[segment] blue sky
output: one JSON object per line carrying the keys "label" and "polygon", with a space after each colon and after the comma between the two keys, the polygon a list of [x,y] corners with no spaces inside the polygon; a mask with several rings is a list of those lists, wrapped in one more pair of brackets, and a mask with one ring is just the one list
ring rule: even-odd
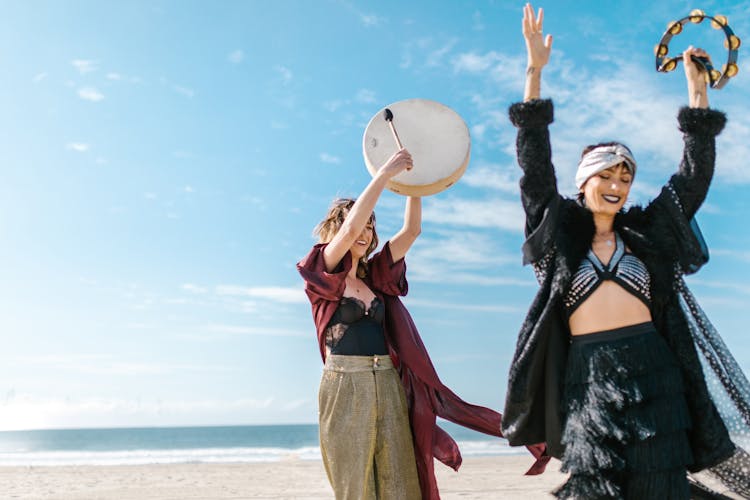
{"label": "blue sky", "polygon": [[[500,409],[516,334],[537,287],[531,269],[521,267],[522,220],[513,132],[506,115],[507,106],[522,97],[525,56],[520,28],[522,2],[356,2],[323,0],[268,2],[0,2],[0,152],[0,336],[0,429],[103,426],[309,423],[317,421],[317,390],[321,366],[308,304],[294,266],[314,242],[310,233],[335,195],[356,196],[369,180],[361,155],[361,136],[370,117],[388,103],[414,97],[437,100],[457,110],[472,131],[472,158],[464,178],[450,190],[425,199],[423,232],[407,258],[411,291],[406,301],[443,380],[469,401]],[[603,2],[547,2],[545,29],[555,36],[552,60],[544,74],[543,95],[555,99],[556,121],[551,130],[560,189],[573,194],[573,171],[581,146],[602,140],[622,140],[632,148],[640,165],[633,200],[646,203],[676,168],[682,145],[674,116],[687,101],[683,73],[656,74],[652,51],[667,23],[687,14],[695,6],[681,1]],[[727,112],[730,122],[718,141],[717,176],[699,219],[712,250],[711,262],[688,282],[742,365],[750,371],[750,345],[744,332],[750,295],[750,214],[747,190],[750,185],[750,92],[741,49],[739,75],[721,91],[710,91],[711,105]],[[720,31],[693,25],[673,41],[673,53],[691,43],[706,46],[717,62],[725,58]],[[377,207],[379,233],[383,242],[399,228],[405,198],[386,192]],[[740,38],[750,33],[749,2],[703,2],[708,14],[725,14]]]}

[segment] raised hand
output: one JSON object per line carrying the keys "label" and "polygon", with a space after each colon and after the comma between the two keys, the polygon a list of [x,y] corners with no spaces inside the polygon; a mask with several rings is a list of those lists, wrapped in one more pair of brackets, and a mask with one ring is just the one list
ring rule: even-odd
{"label": "raised hand", "polygon": [[552,36],[548,34],[545,39],[542,32],[543,30],[544,10],[540,8],[536,16],[533,8],[529,2],[524,7],[524,13],[522,23],[522,32],[525,39],[527,50],[527,67],[539,70],[548,63],[549,58],[552,46]]}
{"label": "raised hand", "polygon": [[683,53],[683,64],[687,81],[689,97],[690,107],[707,108],[708,104],[706,71],[692,60],[691,56],[710,58],[707,52],[700,48],[689,46]]}
{"label": "raised hand", "polygon": [[384,165],[379,169],[378,173],[384,175],[389,179],[405,170],[410,170],[413,166],[413,161],[409,151],[404,148],[398,151],[388,159]]}

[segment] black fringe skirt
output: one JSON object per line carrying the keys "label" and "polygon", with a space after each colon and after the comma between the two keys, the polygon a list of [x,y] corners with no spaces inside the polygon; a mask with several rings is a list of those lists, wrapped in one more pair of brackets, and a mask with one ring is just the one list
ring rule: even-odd
{"label": "black fringe skirt", "polygon": [[657,499],[662,500],[691,498],[685,469],[693,460],[687,436],[691,421],[684,393],[685,389],[678,362],[651,322],[607,331],[572,337],[567,364],[563,408],[566,412],[563,439],[565,450],[562,461],[562,471],[570,473],[569,480],[553,493],[560,499]]}

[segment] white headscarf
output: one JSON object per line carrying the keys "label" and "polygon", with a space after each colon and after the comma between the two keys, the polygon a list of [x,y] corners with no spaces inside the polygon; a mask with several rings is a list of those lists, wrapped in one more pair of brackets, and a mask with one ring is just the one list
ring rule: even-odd
{"label": "white headscarf", "polygon": [[636,163],[629,149],[623,145],[615,144],[616,145],[600,146],[595,148],[584,155],[579,164],[577,172],[575,177],[576,187],[580,190],[584,183],[591,177],[604,170],[622,163],[626,163],[630,169],[633,176],[635,176],[636,170]]}

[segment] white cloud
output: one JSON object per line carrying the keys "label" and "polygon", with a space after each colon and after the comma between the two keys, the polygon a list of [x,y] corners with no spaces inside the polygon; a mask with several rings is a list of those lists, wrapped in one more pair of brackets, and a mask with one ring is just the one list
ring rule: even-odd
{"label": "white cloud", "polygon": [[335,100],[331,101],[326,101],[322,103],[323,108],[330,112],[334,112],[343,106],[347,105],[347,101],[343,100]]}
{"label": "white cloud", "polygon": [[184,284],[183,284],[181,288],[186,291],[193,293],[199,294],[203,294],[207,292],[208,290],[207,288],[199,286],[194,284],[188,283]]}
{"label": "white cloud", "polygon": [[89,101],[96,102],[100,101],[104,99],[104,95],[95,88],[91,87],[83,87],[78,90],[78,96],[83,99]]}
{"label": "white cloud", "polygon": [[426,300],[414,299],[408,299],[407,303],[409,307],[415,306],[443,310],[458,310],[475,312],[498,313],[520,313],[526,311],[527,308],[520,306],[494,305],[470,304],[465,304],[454,302],[447,302]]}
{"label": "white cloud", "polygon": [[376,96],[374,90],[364,89],[360,89],[356,95],[356,100],[362,103],[370,104],[376,102]]}
{"label": "white cloud", "polygon": [[46,72],[43,72],[39,73],[32,78],[32,82],[34,83],[38,83],[42,81],[47,78],[48,74]]}
{"label": "white cloud", "polygon": [[690,286],[701,286],[711,288],[726,290],[730,290],[744,294],[750,295],[750,286],[746,283],[733,283],[721,281],[703,280],[705,279],[697,278],[690,276],[686,280]]}
{"label": "white cloud", "polygon": [[321,153],[319,157],[322,162],[332,164],[339,164],[341,163],[341,159],[339,157],[325,153]]}
{"label": "white cloud", "polygon": [[15,430],[76,427],[94,428],[134,426],[183,425],[198,425],[211,422],[246,419],[248,415],[256,418],[280,417],[284,413],[283,408],[290,404],[296,407],[305,405],[298,400],[286,401],[271,396],[255,398],[182,400],[159,398],[140,398],[127,399],[115,397],[47,397],[30,394],[15,394],[4,402],[0,414],[0,430]]}
{"label": "white cloud", "polygon": [[464,227],[473,227],[496,228],[512,231],[522,232],[525,218],[522,208],[518,200],[509,201],[499,198],[489,200],[463,199],[455,198],[442,198],[433,200],[423,208],[423,219],[427,221]]}
{"label": "white cloud", "polygon": [[307,303],[307,299],[301,287],[246,287],[234,285],[218,285],[215,290],[218,295],[231,296],[241,296],[258,298],[281,303]]}
{"label": "white cloud", "polygon": [[188,185],[186,185],[185,187],[184,185],[183,191],[186,193],[194,193],[195,191],[195,190],[192,186]]}
{"label": "white cloud", "polygon": [[482,16],[480,12],[476,10],[472,16],[473,23],[472,28],[472,29],[476,31],[482,31],[485,29],[485,25],[482,21]]}
{"label": "white cloud", "polygon": [[287,85],[291,82],[293,78],[293,74],[291,70],[283,65],[278,65],[274,68],[280,77],[283,85]]}
{"label": "white cloud", "polygon": [[532,278],[522,279],[507,276],[507,266],[517,267],[520,262],[520,258],[515,250],[510,254],[499,244],[496,231],[473,230],[469,228],[463,228],[459,230],[437,230],[437,237],[425,235],[418,240],[409,252],[409,280],[415,282],[466,284],[485,286],[531,286],[536,283]]}
{"label": "white cloud", "polygon": [[438,67],[443,65],[444,58],[452,49],[458,42],[458,38],[453,38],[448,40],[441,46],[427,54],[425,62],[425,66],[430,67]]}
{"label": "white cloud", "polygon": [[176,92],[189,98],[193,98],[195,94],[194,90],[187,87],[176,85],[174,85],[173,88]]}
{"label": "white cloud", "polygon": [[90,145],[86,143],[76,142],[73,142],[66,144],[66,149],[82,153],[90,150]]}
{"label": "white cloud", "polygon": [[78,70],[80,74],[85,74],[96,71],[98,66],[98,61],[78,59],[71,61],[71,64]]}
{"label": "white cloud", "polygon": [[473,167],[466,172],[460,181],[463,184],[474,187],[486,188],[498,190],[510,194],[517,194],[519,191],[519,179],[521,174],[520,169],[514,166],[502,167],[500,165],[484,164],[480,164],[479,166]]}
{"label": "white cloud", "polygon": [[245,56],[244,52],[239,49],[237,49],[228,54],[227,59],[230,62],[234,64],[238,64],[242,62],[244,60]]}
{"label": "white cloud", "polygon": [[400,68],[405,69],[412,68],[416,71],[422,71],[427,68],[434,69],[443,65],[446,57],[458,40],[457,38],[448,39],[444,41],[436,40],[431,37],[424,37],[406,41],[403,46],[401,57]]}
{"label": "white cloud", "polygon": [[360,14],[359,17],[363,25],[367,27],[378,26],[384,19],[374,14]]}
{"label": "white cloud", "polygon": [[106,76],[107,79],[115,81],[118,81],[122,79],[122,77],[119,73],[113,72],[109,72]]}
{"label": "white cloud", "polygon": [[108,354],[64,354],[58,355],[49,355],[18,357],[19,361],[25,365],[36,365],[43,366],[47,369],[53,369],[62,371],[79,373],[130,376],[187,372],[225,372],[236,371],[237,368],[221,365],[196,364],[192,363],[169,363],[161,362],[149,363],[137,361],[124,360]]}
{"label": "white cloud", "polygon": [[259,326],[231,325],[223,324],[212,324],[205,327],[206,331],[216,334],[241,335],[262,336],[297,337],[310,337],[310,332],[306,330],[299,330],[273,327]]}

